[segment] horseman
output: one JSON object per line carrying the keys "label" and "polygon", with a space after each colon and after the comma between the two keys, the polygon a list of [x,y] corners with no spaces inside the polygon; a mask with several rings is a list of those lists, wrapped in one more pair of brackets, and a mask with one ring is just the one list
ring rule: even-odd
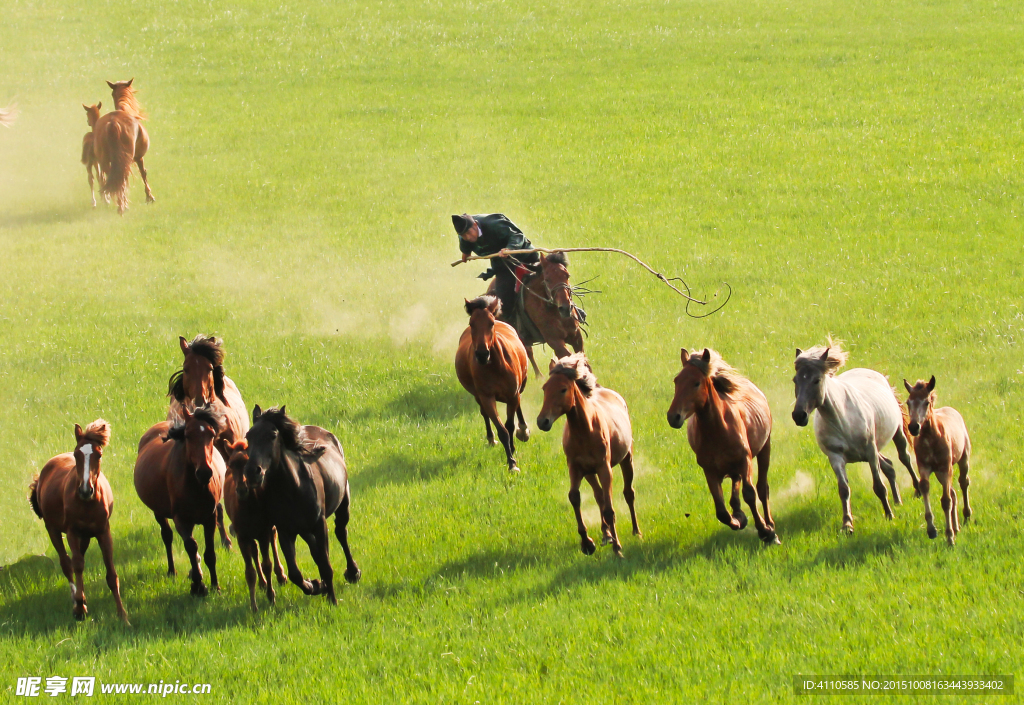
{"label": "horseman", "polygon": [[462,261],[466,261],[471,254],[482,256],[498,254],[499,258],[492,259],[490,268],[478,277],[485,280],[496,277],[492,293],[498,297],[502,304],[502,319],[514,324],[516,307],[516,285],[518,280],[515,271],[516,262],[527,266],[540,264],[539,254],[535,252],[527,254],[507,255],[506,250],[532,249],[532,245],[520,229],[503,214],[470,215],[465,214],[452,216],[453,225],[458,235]]}

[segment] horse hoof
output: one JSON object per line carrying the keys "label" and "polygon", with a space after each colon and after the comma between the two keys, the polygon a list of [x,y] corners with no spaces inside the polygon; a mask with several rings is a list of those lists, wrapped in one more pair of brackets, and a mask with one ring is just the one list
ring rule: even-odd
{"label": "horse hoof", "polygon": [[777,535],[774,531],[769,531],[762,539],[765,546],[780,545],[781,542]]}
{"label": "horse hoof", "polygon": [[513,464],[509,466],[509,472],[514,473],[520,473],[520,469],[517,464]]}
{"label": "horse hoof", "polygon": [[953,547],[955,545],[955,541],[953,537],[948,535],[947,539],[947,543],[949,547]]}
{"label": "horse hoof", "polygon": [[604,535],[602,538],[601,544],[602,546],[607,545],[609,545],[613,543],[613,541],[610,535]]}
{"label": "horse hoof", "polygon": [[178,574],[177,573],[176,569],[172,568],[170,568],[167,572],[167,577],[174,577]]}
{"label": "horse hoof", "polygon": [[642,538],[643,536],[642,532],[638,529],[633,530],[633,535],[638,538]]}
{"label": "horse hoof", "polygon": [[232,542],[228,539],[226,538],[222,540],[222,545],[225,551],[230,551],[232,547]]}
{"label": "horse hoof", "polygon": [[283,574],[278,574],[277,577],[278,583],[281,585],[285,585],[288,581],[287,577]]}
{"label": "horse hoof", "polygon": [[517,429],[516,434],[517,439],[523,442],[529,441],[530,435],[529,429],[524,427]]}
{"label": "horse hoof", "polygon": [[928,528],[927,530],[927,534],[930,539],[934,539],[937,538],[937,530],[934,528]]}
{"label": "horse hoof", "polygon": [[624,559],[624,556],[621,550],[621,547],[617,548],[614,548],[614,553],[616,557],[620,559]]}
{"label": "horse hoof", "polygon": [[588,556],[593,555],[596,549],[594,542],[588,538],[581,542],[581,550],[584,554]]}
{"label": "horse hoof", "polygon": [[852,524],[845,524],[842,529],[842,532],[848,536],[853,535],[854,531]]}
{"label": "horse hoof", "polygon": [[496,442],[493,438],[487,440],[487,444],[492,447],[498,444]]}
{"label": "horse hoof", "polygon": [[351,584],[355,584],[360,580],[361,576],[361,570],[357,568],[353,570],[346,570],[344,576],[347,582]]}
{"label": "horse hoof", "polygon": [[206,597],[208,594],[208,589],[203,583],[199,582],[200,583],[192,583],[190,590],[190,595],[198,597]]}
{"label": "horse hoof", "polygon": [[746,515],[741,515],[736,518],[739,524],[738,531],[744,529],[748,524],[748,520]]}

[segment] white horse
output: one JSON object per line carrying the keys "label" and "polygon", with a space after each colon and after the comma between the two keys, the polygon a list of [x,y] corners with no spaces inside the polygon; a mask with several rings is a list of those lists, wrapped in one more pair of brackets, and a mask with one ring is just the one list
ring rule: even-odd
{"label": "white horse", "polygon": [[919,482],[908,453],[907,421],[900,403],[885,377],[879,373],[868,369],[852,369],[838,376],[833,374],[846,363],[848,353],[830,339],[828,347],[816,346],[807,351],[796,350],[795,405],[792,417],[797,426],[806,426],[811,412],[818,411],[814,426],[816,439],[820,449],[828,458],[837,478],[839,495],[843,506],[843,531],[853,533],[849,486],[846,469],[847,462],[867,462],[871,468],[874,492],[879,497],[887,518],[892,519],[893,515],[879,471],[885,474],[893,493],[895,504],[902,504],[897,485],[894,465],[879,451],[892,439],[896,446],[900,461],[907,469],[912,479],[916,495],[920,497]]}

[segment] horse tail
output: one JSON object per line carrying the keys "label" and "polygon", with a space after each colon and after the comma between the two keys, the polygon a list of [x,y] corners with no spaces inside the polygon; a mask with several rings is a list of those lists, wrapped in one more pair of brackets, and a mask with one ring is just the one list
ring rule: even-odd
{"label": "horse tail", "polygon": [[33,478],[30,484],[30,491],[29,502],[34,512],[39,518],[43,518],[43,516],[39,502],[38,493],[38,488],[39,476],[37,473]]}
{"label": "horse tail", "polygon": [[100,137],[106,141],[106,150],[110,156],[110,166],[106,181],[101,188],[104,194],[116,198],[119,210],[123,212],[128,206],[128,183],[131,171],[132,158],[134,149],[134,136],[130,134],[127,127],[112,119],[105,127],[105,134]]}

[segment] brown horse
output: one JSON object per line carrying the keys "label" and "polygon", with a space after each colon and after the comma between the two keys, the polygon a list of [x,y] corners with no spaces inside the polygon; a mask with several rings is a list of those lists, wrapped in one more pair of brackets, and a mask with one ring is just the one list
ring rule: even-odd
{"label": "brown horse", "polygon": [[[222,340],[212,336],[208,337],[198,334],[190,343],[183,337],[179,336],[179,344],[184,357],[182,368],[171,375],[168,384],[168,395],[171,399],[166,420],[173,422],[181,421],[182,404],[187,402],[197,406],[207,406],[224,414],[224,424],[216,445],[226,463],[229,459],[228,446],[242,439],[249,428],[249,422],[245,406],[239,391],[234,382],[224,374],[223,364],[224,352]],[[218,525],[222,542],[225,548],[231,548],[231,542],[225,531],[222,506],[218,505]]]}
{"label": "brown horse", "polygon": [[171,519],[183,541],[191,563],[191,595],[205,596],[207,592],[198,558],[198,545],[192,534],[195,524],[203,525],[205,540],[204,560],[210,572],[211,587],[219,591],[214,546],[214,533],[225,473],[224,461],[214,446],[223,426],[223,414],[213,409],[199,406],[193,414],[186,408],[182,410],[184,422],[173,425],[166,421],[154,425],[141,437],[134,473],[134,483],[138,496],[153,513],[160,527],[168,562],[168,575],[175,575],[172,548],[173,533],[167,521]]}
{"label": "brown horse", "polygon": [[[97,419],[84,429],[75,424],[76,447],[73,452],[56,456],[49,460],[30,485],[30,503],[36,515],[43,519],[50,539],[58,555],[62,571],[69,582],[74,616],[80,620],[85,618],[87,609],[83,583],[84,557],[92,538],[97,538],[106,568],[106,582],[113,595],[119,617],[128,625],[128,617],[121,600],[119,581],[113,562],[113,546],[109,523],[113,505],[113,495],[109,484],[101,469],[103,449],[109,441],[111,427],[104,419]],[[69,560],[61,534],[66,533],[72,556]]]}
{"label": "brown horse", "polygon": [[567,417],[562,442],[570,477],[569,500],[575,512],[583,553],[590,556],[595,550],[594,541],[589,538],[581,513],[580,483],[585,478],[591,486],[602,517],[603,544],[611,543],[617,556],[622,557],[621,546],[617,535],[612,495],[612,468],[619,464],[623,477],[623,494],[630,511],[634,536],[640,536],[634,505],[635,494],[633,488],[633,443],[630,418],[625,401],[617,392],[600,386],[584,354],[577,353],[557,361],[552,360],[549,366],[549,377],[543,387],[544,402],[536,423],[542,431],[550,430],[555,420],[563,414]]}
{"label": "brown horse", "polygon": [[[263,492],[272,522],[279,532],[280,545],[288,567],[288,577],[307,595],[326,594],[333,604],[337,604],[333,582],[334,572],[329,559],[328,517],[335,514],[335,534],[345,554],[347,566],[344,576],[349,583],[356,583],[362,574],[351,554],[347,530],[350,514],[350,493],[344,453],[336,437],[325,429],[314,426],[301,426],[286,414],[285,407],[268,409],[265,413],[256,405],[253,414],[253,424],[247,435],[249,458],[245,468],[245,476],[250,489],[258,488]],[[320,574],[320,580],[306,581],[295,561],[295,539],[300,535],[309,547]]]}
{"label": "brown horse", "polygon": [[83,138],[81,162],[86,166],[93,208],[97,206],[94,188],[94,172],[102,191],[103,179],[93,148],[94,134],[93,130],[100,117],[100,110],[103,102],[90,106],[83,105],[87,116],[87,122],[90,128],[90,132],[86,133]]}
{"label": "brown horse", "polygon": [[910,417],[909,432],[916,439],[913,444],[919,471],[919,489],[924,501],[928,537],[934,539],[937,535],[929,498],[929,475],[934,473],[942,488],[941,504],[946,520],[945,536],[949,545],[954,545],[960,525],[957,515],[957,495],[952,486],[954,464],[959,466],[959,484],[962,492],[964,523],[968,522],[973,513],[969,498],[969,463],[971,445],[965,423],[961,415],[951,407],[934,408],[936,397],[934,392],[936,381],[933,375],[927,383],[919,379],[912,388],[904,378],[904,384],[909,394],[907,405]]}
{"label": "brown horse", "polygon": [[[525,310],[520,313],[527,319],[513,320],[518,312],[506,312],[505,320],[515,327],[525,347],[530,362],[538,378],[540,372],[533,355],[532,346],[539,344],[547,344],[559,359],[571,354],[567,345],[571,345],[575,352],[583,352],[583,339],[580,323],[580,310],[571,304],[572,288],[569,284],[568,259],[565,253],[555,253],[540,257],[541,272],[526,275],[522,280],[522,303]],[[493,282],[487,293],[492,295],[495,282]]]}
{"label": "brown horse", "polygon": [[[465,299],[465,308],[470,317],[470,324],[461,336],[455,360],[457,377],[466,390],[475,397],[484,418],[488,443],[494,445],[494,438],[491,427],[493,423],[506,454],[508,469],[514,473],[519,470],[514,457],[515,449],[513,434],[525,443],[529,438],[529,430],[522,413],[520,396],[527,382],[527,353],[514,328],[497,319],[501,313],[501,302],[495,297],[486,295],[470,301]],[[498,402],[506,404],[506,423],[502,425],[496,406]],[[520,425],[516,429],[516,416]]]}
{"label": "brown horse", "polygon": [[136,162],[145,187],[147,203],[155,201],[149,184],[143,159],[149,147],[149,136],[142,124],[144,115],[136,99],[132,80],[115,82],[106,81],[112,91],[115,110],[99,118],[95,126],[93,146],[98,164],[105,178],[102,188],[105,197],[115,197],[120,215],[128,208],[128,185],[132,162]]}
{"label": "brown horse", "polygon": [[[717,352],[705,348],[702,353],[689,354],[684,347],[681,352],[683,369],[675,378],[675,394],[667,415],[669,426],[678,429],[687,421],[687,438],[706,479],[715,504],[717,519],[734,530],[742,530],[747,524],[747,518],[741,509],[740,492],[752,512],[759,536],[766,545],[779,544],[770,510],[768,476],[772,419],[768,402],[760,390],[726,363]],[[727,477],[732,481],[731,514],[726,507],[723,496],[722,483]],[[755,457],[758,469],[756,492],[752,480]],[[759,497],[764,511],[763,521],[755,502]]]}
{"label": "brown horse", "polygon": [[[247,441],[243,439],[229,447],[230,452],[224,486],[224,502],[246,566],[245,574],[250,593],[250,606],[253,612],[257,612],[255,593],[258,578],[259,586],[266,589],[269,602],[274,605],[276,596],[274,591],[269,553],[273,553],[273,571],[283,585],[287,580],[279,559],[276,542],[276,534],[266,506],[266,501],[261,488],[250,489],[244,475],[245,467],[249,458]],[[262,565],[259,558],[262,553]]]}

